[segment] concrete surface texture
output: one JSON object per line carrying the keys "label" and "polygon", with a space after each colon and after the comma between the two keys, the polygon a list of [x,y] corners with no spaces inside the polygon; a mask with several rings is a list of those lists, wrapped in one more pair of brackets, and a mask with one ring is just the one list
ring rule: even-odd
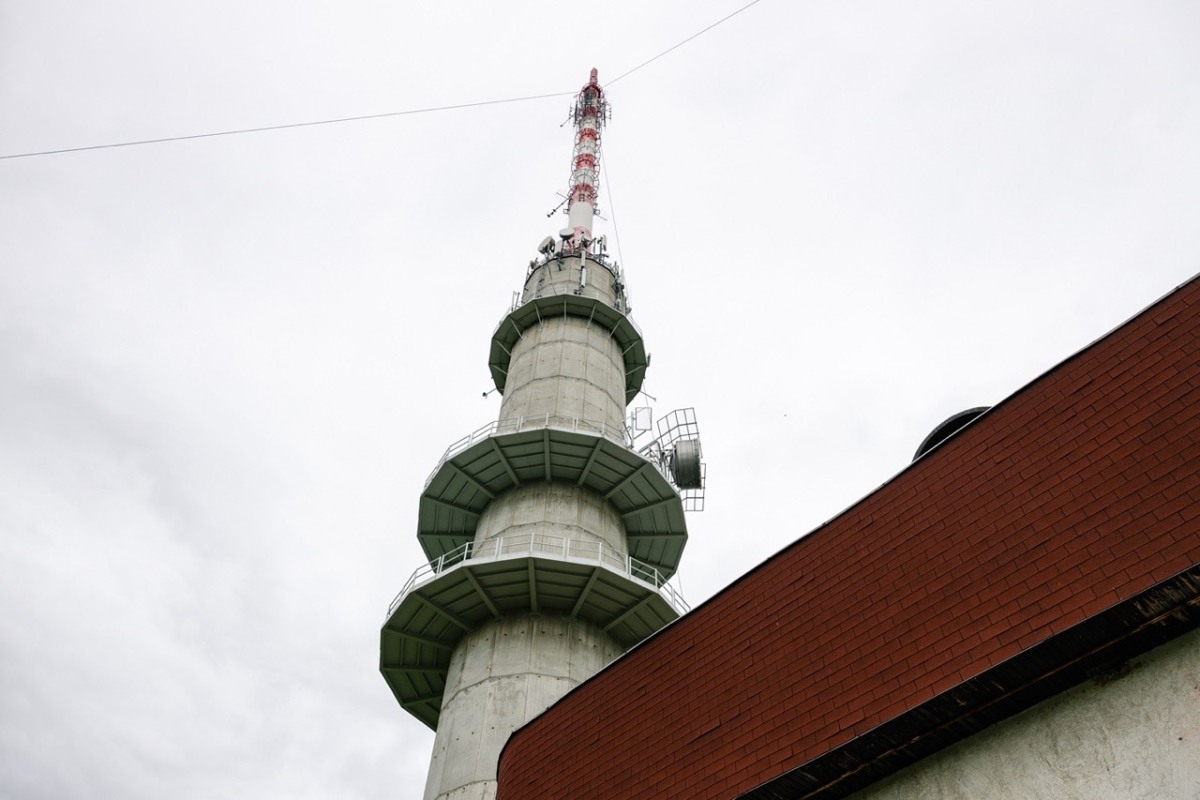
{"label": "concrete surface texture", "polygon": [[576,540],[603,542],[623,556],[628,553],[624,526],[617,510],[597,493],[588,489],[560,483],[545,483],[518,487],[499,496],[486,507],[479,518],[475,542],[480,543],[499,536],[531,533],[563,536]]}
{"label": "concrete surface texture", "polygon": [[552,317],[525,331],[513,349],[500,415],[500,419],[527,418],[547,415],[600,421],[619,431],[624,424],[625,392],[624,360],[618,344],[606,329],[584,319],[569,317]]}
{"label": "concrete surface texture", "polygon": [[452,659],[425,792],[424,800],[483,800],[494,797],[498,754],[512,731],[546,709],[561,696],[620,655],[624,650],[599,629],[580,621],[546,615],[526,614],[497,620],[469,634],[455,651]]}
{"label": "concrete surface texture", "polygon": [[1200,631],[1193,631],[1144,655],[1111,674],[1098,677],[950,747],[851,797],[855,800],[1006,800],[1195,800],[1200,797]]}

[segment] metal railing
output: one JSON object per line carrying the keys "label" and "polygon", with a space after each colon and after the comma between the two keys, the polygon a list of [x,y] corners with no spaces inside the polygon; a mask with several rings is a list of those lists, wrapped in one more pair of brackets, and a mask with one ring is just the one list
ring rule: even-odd
{"label": "metal railing", "polygon": [[[522,299],[523,293],[518,293],[508,309],[505,317],[525,305],[539,298],[561,296],[577,296],[590,298],[598,300],[613,308],[624,316],[629,324],[642,336],[641,330],[629,315],[630,309],[628,301],[622,293],[607,293],[591,286],[581,287],[574,283],[560,282],[537,288],[532,297],[527,300]],[[498,331],[504,322],[503,318],[494,330]]]}
{"label": "metal railing", "polygon": [[428,488],[434,477],[446,462],[475,444],[491,436],[517,432],[525,430],[538,430],[546,428],[568,431],[574,431],[600,435],[631,450],[632,442],[628,431],[624,426],[618,427],[606,422],[548,414],[502,419],[489,423],[450,445],[425,481],[424,490]]}
{"label": "metal railing", "polygon": [[556,284],[545,288],[537,293],[533,298],[523,301],[519,295],[514,300],[494,329],[493,336],[503,327],[509,316],[518,309],[540,298],[560,296],[579,296],[591,298],[601,301],[622,315],[626,323],[632,327],[639,337],[644,338],[643,332],[630,315],[630,307],[628,301],[622,297],[618,297],[615,301],[604,293],[591,287],[581,289],[571,284]]}
{"label": "metal railing", "polygon": [[585,540],[544,533],[526,533],[499,537],[479,542],[469,542],[416,569],[389,606],[387,617],[390,617],[408,594],[450,569],[464,564],[495,561],[524,556],[541,555],[574,562],[601,565],[656,590],[677,613],[684,614],[690,609],[681,594],[662,575],[657,568],[621,553],[611,546],[598,540]]}
{"label": "metal railing", "polygon": [[[617,280],[621,279],[621,269],[608,253],[599,247],[598,239],[586,248],[586,255],[588,259],[593,261],[608,271]],[[580,248],[567,245],[561,253],[552,251],[540,254],[536,259],[530,260],[526,275],[530,275],[537,269],[552,261],[578,257],[582,254]]]}

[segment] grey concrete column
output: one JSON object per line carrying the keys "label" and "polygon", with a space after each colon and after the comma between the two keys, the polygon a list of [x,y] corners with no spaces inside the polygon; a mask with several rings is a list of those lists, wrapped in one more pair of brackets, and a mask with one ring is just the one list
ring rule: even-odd
{"label": "grey concrete column", "polygon": [[598,493],[588,489],[560,483],[545,483],[523,486],[502,494],[489,504],[480,516],[475,541],[479,543],[501,536],[528,534],[548,534],[576,540],[603,542],[623,557],[628,554],[624,525],[616,509]]}
{"label": "grey concrete column", "polygon": [[424,800],[487,800],[494,797],[499,753],[511,733],[621,654],[623,649],[600,630],[578,620],[532,614],[506,617],[484,626],[465,637],[453,653],[424,796]]}
{"label": "grey concrete column", "polygon": [[[550,316],[525,331],[513,349],[500,414],[501,419],[546,415],[602,421],[619,431],[624,423],[625,395],[625,365],[621,349],[609,330],[578,316]],[[618,303],[613,274],[597,263],[588,260],[582,287],[580,283],[580,257],[569,257],[560,264],[553,260],[537,268],[527,279],[522,296],[523,303],[538,297],[569,295],[577,289],[612,306]]]}
{"label": "grey concrete column", "polygon": [[624,360],[618,344],[605,328],[578,317],[551,317],[526,330],[513,349],[500,415],[501,420],[519,417],[530,419],[546,415],[600,421],[619,431],[624,424],[625,394]]}

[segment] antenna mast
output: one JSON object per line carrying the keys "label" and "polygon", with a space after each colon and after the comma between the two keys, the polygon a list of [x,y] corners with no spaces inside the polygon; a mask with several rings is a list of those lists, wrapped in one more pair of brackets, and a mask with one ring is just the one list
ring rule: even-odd
{"label": "antenna mast", "polygon": [[599,188],[598,171],[600,152],[600,133],[609,116],[609,108],[598,82],[598,69],[592,68],[589,80],[578,94],[571,114],[576,133],[568,195],[568,228],[561,233],[570,251],[578,251],[591,241],[593,220]]}

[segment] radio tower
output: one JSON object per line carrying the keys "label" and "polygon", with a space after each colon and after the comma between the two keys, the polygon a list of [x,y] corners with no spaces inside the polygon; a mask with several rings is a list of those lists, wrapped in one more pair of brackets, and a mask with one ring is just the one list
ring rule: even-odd
{"label": "radio tower", "polygon": [[526,274],[523,290],[492,335],[489,364],[494,384],[503,396],[499,419],[450,446],[428,479],[420,497],[417,536],[430,562],[415,572],[390,607],[381,635],[381,672],[403,708],[436,731],[424,800],[475,800],[494,797],[498,755],[510,734],[618,656],[686,611],[683,601],[666,581],[675,573],[686,541],[684,511],[702,508],[703,474],[695,419],[690,409],[674,412],[659,422],[659,436],[638,448],[649,423],[626,425],[625,407],[639,392],[649,360],[640,332],[631,319],[620,268],[607,256],[605,237],[593,237],[601,132],[608,118],[608,106],[594,68],[572,107],[575,137],[565,230],[543,241]]}

